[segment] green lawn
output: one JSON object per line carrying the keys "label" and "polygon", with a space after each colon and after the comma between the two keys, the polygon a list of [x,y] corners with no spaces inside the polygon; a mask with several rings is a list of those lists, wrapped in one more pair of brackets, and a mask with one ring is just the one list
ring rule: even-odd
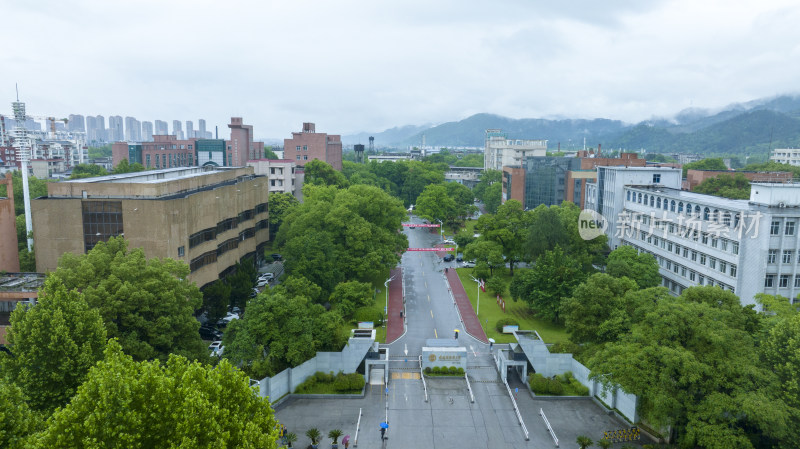
{"label": "green lawn", "polygon": [[[497,274],[501,276],[506,283],[506,291],[503,296],[506,306],[506,312],[502,310],[491,293],[487,292],[481,292],[481,302],[478,316],[488,338],[494,338],[497,343],[503,343],[516,342],[512,334],[503,334],[496,331],[495,324],[502,318],[513,318],[518,322],[521,330],[536,330],[546,343],[554,343],[568,341],[568,335],[562,326],[535,317],[526,303],[520,301],[514,302],[508,292],[508,287],[512,278],[506,270],[495,270]],[[457,273],[473,306],[477,311],[478,285],[470,278],[473,268],[458,268]],[[514,271],[519,272],[520,268]]]}

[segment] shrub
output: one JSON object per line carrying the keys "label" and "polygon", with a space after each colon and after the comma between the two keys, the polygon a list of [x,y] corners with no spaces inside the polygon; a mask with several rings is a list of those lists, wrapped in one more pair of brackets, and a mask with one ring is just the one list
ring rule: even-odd
{"label": "shrub", "polygon": [[549,351],[552,353],[563,353],[576,354],[580,352],[581,347],[577,344],[569,341],[562,342],[556,343],[549,347]]}
{"label": "shrub", "polygon": [[309,379],[319,383],[330,383],[335,380],[335,376],[333,372],[327,373],[322,372],[318,371]]}
{"label": "shrub", "polygon": [[540,374],[536,373],[532,373],[529,377],[529,385],[532,391],[537,394],[548,394],[548,384],[547,379]]}
{"label": "shrub", "polygon": [[501,277],[497,276],[492,276],[487,280],[485,284],[486,288],[490,291],[495,295],[501,295],[505,292],[506,286]]}
{"label": "shrub", "polygon": [[519,324],[515,319],[511,318],[502,318],[496,322],[496,329],[499,333],[503,331],[503,327],[507,325],[519,325]]}
{"label": "shrub", "polygon": [[560,380],[556,378],[552,378],[547,380],[547,390],[549,394],[556,396],[562,395],[564,391],[564,388]]}
{"label": "shrub", "polygon": [[458,368],[457,369],[457,373],[459,376],[463,376],[465,373],[464,369],[460,367]]}
{"label": "shrub", "polygon": [[458,368],[459,367],[451,366],[448,370],[451,375],[453,375],[457,374]]}
{"label": "shrub", "polygon": [[424,370],[424,371],[426,374],[430,374],[432,371],[433,370],[429,367],[426,367]]}
{"label": "shrub", "polygon": [[372,321],[377,328],[383,324],[383,314],[382,312],[371,307],[367,306],[356,309],[354,313],[354,320],[358,322],[363,321]]}
{"label": "shrub", "polygon": [[578,396],[589,396],[589,388],[581,384],[578,380],[574,378],[570,380],[569,384],[574,394]]}
{"label": "shrub", "polygon": [[337,391],[357,391],[362,389],[365,383],[364,376],[358,373],[345,374],[341,372],[336,375],[334,382],[334,389]]}
{"label": "shrub", "polygon": [[438,374],[441,373],[441,367],[437,366],[434,366],[432,371],[433,371],[434,374]]}

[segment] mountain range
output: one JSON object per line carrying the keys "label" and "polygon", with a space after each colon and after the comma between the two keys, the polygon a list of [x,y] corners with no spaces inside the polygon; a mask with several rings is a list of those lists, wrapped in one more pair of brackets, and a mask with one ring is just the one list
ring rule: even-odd
{"label": "mountain range", "polygon": [[423,135],[428,146],[454,147],[459,146],[484,147],[485,129],[498,128],[511,139],[547,139],[550,150],[583,148],[585,137],[587,146],[630,151],[645,151],[651,153],[696,153],[710,155],[748,155],[765,154],[773,148],[800,147],[800,95],[782,95],[728,106],[718,111],[696,108],[683,110],[671,117],[655,118],[634,124],[608,119],[515,119],[487,113],[476,114],[462,120],[433,126],[403,126],[376,133],[364,133],[343,137],[344,144],[367,143],[370,135],[375,137],[376,147],[405,149],[411,146],[421,146]]}

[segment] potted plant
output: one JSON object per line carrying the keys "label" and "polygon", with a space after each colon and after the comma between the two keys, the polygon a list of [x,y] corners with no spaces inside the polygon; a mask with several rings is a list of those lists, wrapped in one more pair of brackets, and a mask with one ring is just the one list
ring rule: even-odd
{"label": "potted plant", "polygon": [[316,428],[312,428],[308,430],[307,430],[305,434],[311,441],[311,445],[313,449],[318,449],[318,445],[321,439],[321,435],[320,431]]}
{"label": "potted plant", "polygon": [[608,449],[611,447],[612,443],[610,440],[604,438],[598,441],[597,444],[601,449]]}
{"label": "potted plant", "polygon": [[339,429],[334,429],[330,431],[329,430],[328,437],[333,440],[331,448],[334,449],[338,449],[338,438],[341,437],[343,432]]}
{"label": "potted plant", "polygon": [[296,441],[298,437],[295,433],[289,433],[284,436],[285,440],[288,444],[288,448],[293,448],[292,443]]}

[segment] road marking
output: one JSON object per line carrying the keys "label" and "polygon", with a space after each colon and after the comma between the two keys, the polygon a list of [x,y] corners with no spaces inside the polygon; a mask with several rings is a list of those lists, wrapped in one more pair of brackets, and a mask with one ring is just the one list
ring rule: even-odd
{"label": "road marking", "polygon": [[473,353],[476,358],[477,356],[477,354],[472,345],[470,345],[470,349]]}
{"label": "road marking", "polygon": [[425,280],[425,288],[427,289],[428,288],[427,283]]}
{"label": "road marking", "polygon": [[431,309],[430,313],[432,318],[434,318],[434,315]]}
{"label": "road marking", "polygon": [[438,334],[436,328],[434,330],[435,334],[435,338],[439,339],[438,338]]}
{"label": "road marking", "polygon": [[427,298],[429,303],[430,301],[430,297],[428,293]]}

